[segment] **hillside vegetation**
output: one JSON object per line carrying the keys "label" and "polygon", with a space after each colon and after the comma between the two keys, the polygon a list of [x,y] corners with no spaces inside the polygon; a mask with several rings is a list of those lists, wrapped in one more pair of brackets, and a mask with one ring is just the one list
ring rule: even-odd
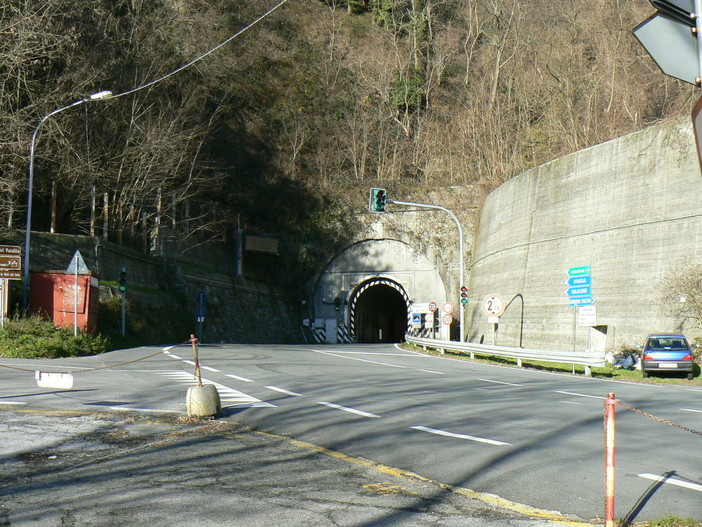
{"label": "hillside vegetation", "polygon": [[[35,160],[35,228],[70,233],[106,233],[111,240],[152,251],[165,231],[198,243],[211,239],[231,240],[235,227],[282,235],[281,281],[302,284],[313,266],[353,228],[348,211],[363,211],[370,186],[382,186],[405,198],[436,186],[467,185],[488,190],[525,169],[561,155],[636,130],[656,121],[689,113],[694,89],[662,75],[632,35],[633,27],[654,11],[646,0],[305,0],[289,0],[272,14],[197,63],[149,87],[108,100],[86,103],[46,119],[38,139]],[[202,0],[43,0],[39,2],[3,0],[0,10],[0,223],[3,229],[23,229],[31,136],[43,115],[103,89],[120,95],[166,75],[234,35],[275,5],[278,1]]]}

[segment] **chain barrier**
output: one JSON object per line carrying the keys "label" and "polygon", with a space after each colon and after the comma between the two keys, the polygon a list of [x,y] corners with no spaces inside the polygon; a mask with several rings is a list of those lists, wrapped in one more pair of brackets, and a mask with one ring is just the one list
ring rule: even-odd
{"label": "chain barrier", "polygon": [[641,410],[633,407],[619,400],[616,400],[616,404],[635,413],[642,415],[651,419],[687,432],[702,436],[702,432],[673,422],[669,420],[662,418],[656,416]]}
{"label": "chain barrier", "polygon": [[[114,368],[142,361],[159,355],[176,347],[191,343],[193,341],[189,340],[179,344],[165,348],[155,353],[136,359],[115,364],[79,370],[71,372],[72,375],[80,374],[90,372],[101,370]],[[0,368],[3,368],[34,373],[37,371],[35,367],[31,369],[8,365],[4,364],[0,364]],[[65,372],[43,372],[46,373],[67,373]]]}

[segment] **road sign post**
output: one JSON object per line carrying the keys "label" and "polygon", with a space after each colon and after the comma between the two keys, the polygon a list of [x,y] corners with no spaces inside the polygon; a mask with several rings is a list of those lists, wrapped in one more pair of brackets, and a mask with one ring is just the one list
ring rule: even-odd
{"label": "road sign post", "polygon": [[22,278],[21,267],[21,246],[0,245],[0,328],[4,326],[5,317],[9,300],[9,280],[17,280]]}
{"label": "road sign post", "polygon": [[[702,35],[702,0],[651,0],[652,5],[657,9],[657,13],[645,20],[634,29],[635,36],[665,74],[700,87],[702,79],[702,39],[698,35]],[[702,122],[699,121],[702,108],[702,97],[692,110],[692,121],[695,134],[699,163],[702,168]]]}
{"label": "road sign post", "polygon": [[[78,275],[84,275],[90,272],[79,250],[76,251],[66,271],[67,274],[75,274],[74,303],[74,336],[78,336],[78,306],[79,288]],[[86,293],[86,305],[87,303],[87,291]],[[87,305],[86,310],[87,312]]]}
{"label": "road sign post", "polygon": [[199,292],[197,296],[197,311],[198,333],[200,342],[204,341],[203,328],[203,324],[206,316],[207,308],[207,295],[203,292]]}
{"label": "road sign post", "polygon": [[496,345],[496,341],[497,327],[499,322],[499,318],[504,312],[506,308],[505,302],[501,296],[497,294],[492,293],[485,296],[482,302],[482,309],[484,313],[488,318],[488,322],[493,325],[492,346]]}
{"label": "road sign post", "polygon": [[568,296],[569,305],[573,307],[573,352],[576,348],[576,334],[578,323],[578,316],[579,310],[585,307],[593,306],[595,301],[592,295],[592,287],[591,266],[585,266],[571,267],[568,271],[568,277],[565,282],[569,287],[565,291]]}

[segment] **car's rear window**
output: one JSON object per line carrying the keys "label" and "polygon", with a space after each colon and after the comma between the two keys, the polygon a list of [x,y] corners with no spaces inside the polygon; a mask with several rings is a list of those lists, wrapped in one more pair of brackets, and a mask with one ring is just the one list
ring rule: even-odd
{"label": "car's rear window", "polygon": [[647,347],[648,350],[656,350],[663,351],[667,350],[676,351],[682,351],[688,349],[685,339],[678,337],[657,337],[649,339]]}

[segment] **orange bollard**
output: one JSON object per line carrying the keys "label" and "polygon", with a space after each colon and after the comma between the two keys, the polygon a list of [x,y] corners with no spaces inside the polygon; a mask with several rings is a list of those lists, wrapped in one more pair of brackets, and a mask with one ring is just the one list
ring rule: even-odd
{"label": "orange bollard", "polygon": [[199,341],[195,334],[191,334],[191,338],[190,341],[192,344],[194,356],[194,360],[196,368],[196,374],[198,382],[198,386],[202,387],[201,372],[200,366],[199,359],[198,347]]}
{"label": "orange bollard", "polygon": [[615,527],[615,457],[616,445],[615,441],[616,427],[616,407],[617,401],[614,393],[609,393],[605,403],[605,459],[606,463],[605,472],[605,523],[606,527]]}

